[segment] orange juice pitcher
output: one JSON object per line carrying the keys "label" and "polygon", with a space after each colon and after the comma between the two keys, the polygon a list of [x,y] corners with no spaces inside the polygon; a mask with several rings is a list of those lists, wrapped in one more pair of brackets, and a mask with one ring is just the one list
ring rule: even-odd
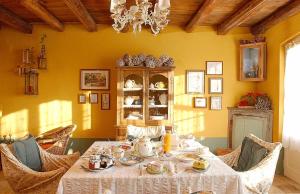
{"label": "orange juice pitcher", "polygon": [[164,137],[163,147],[164,153],[169,153],[171,150],[171,137],[172,137],[170,132],[168,130]]}

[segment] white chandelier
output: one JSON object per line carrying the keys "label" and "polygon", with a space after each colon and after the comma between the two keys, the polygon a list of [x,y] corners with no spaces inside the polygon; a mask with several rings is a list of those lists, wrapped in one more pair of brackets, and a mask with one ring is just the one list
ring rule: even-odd
{"label": "white chandelier", "polygon": [[166,27],[169,21],[167,17],[169,14],[170,0],[158,0],[158,3],[155,4],[153,11],[148,10],[153,7],[151,2],[148,2],[148,0],[136,0],[136,5],[131,6],[129,10],[126,7],[126,0],[111,0],[111,5],[110,10],[112,14],[111,15],[112,19],[114,20],[114,24],[112,26],[117,32],[121,31],[129,25],[129,24],[133,26],[133,32],[140,32],[142,28],[142,25],[150,25],[152,32],[156,35],[162,30]]}

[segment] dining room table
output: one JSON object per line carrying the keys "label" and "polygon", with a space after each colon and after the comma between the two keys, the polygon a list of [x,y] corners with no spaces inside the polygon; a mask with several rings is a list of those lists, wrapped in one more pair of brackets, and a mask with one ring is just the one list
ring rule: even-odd
{"label": "dining room table", "polygon": [[[208,191],[217,194],[241,194],[243,191],[240,179],[239,174],[227,165],[211,152],[200,156],[209,162],[209,167],[206,171],[196,172],[192,169],[192,163],[179,161],[176,155],[186,151],[184,150],[175,151],[168,157],[161,158],[156,155],[151,157],[146,157],[141,163],[129,166],[123,165],[117,161],[113,167],[103,170],[94,172],[83,168],[83,165],[87,165],[91,154],[95,154],[99,149],[103,149],[112,146],[119,146],[123,142],[113,141],[95,141],[81,157],[62,177],[57,190],[57,194],[132,194],[180,194],[197,192],[202,191]],[[163,165],[168,166],[174,165],[175,171],[168,171],[158,174],[149,174],[145,166],[151,161],[160,161]]]}

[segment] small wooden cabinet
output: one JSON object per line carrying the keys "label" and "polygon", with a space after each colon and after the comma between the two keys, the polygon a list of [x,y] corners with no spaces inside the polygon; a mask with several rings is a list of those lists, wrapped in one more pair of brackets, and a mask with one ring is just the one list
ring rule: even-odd
{"label": "small wooden cabinet", "polygon": [[266,141],[272,142],[272,137],[273,115],[273,110],[258,110],[254,108],[240,108],[228,107],[228,137],[229,135],[228,144],[229,148],[235,149],[237,147],[241,144],[245,136],[251,133],[262,139]]}
{"label": "small wooden cabinet", "polygon": [[256,42],[258,43],[245,44],[241,44],[240,47],[240,81],[264,81],[266,78],[266,43],[264,42]]}
{"label": "small wooden cabinet", "polygon": [[146,126],[153,126],[164,125],[169,126],[173,125],[173,115],[174,93],[174,67],[159,67],[155,68],[139,67],[118,67],[117,100],[117,139],[122,139],[126,134],[126,129],[127,125]]}

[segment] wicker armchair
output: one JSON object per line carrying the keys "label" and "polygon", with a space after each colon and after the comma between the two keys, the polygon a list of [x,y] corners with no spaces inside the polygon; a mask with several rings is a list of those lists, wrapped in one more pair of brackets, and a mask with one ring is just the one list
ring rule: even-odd
{"label": "wicker armchair", "polygon": [[[244,193],[255,193],[264,194],[268,192],[272,184],[275,172],[278,159],[282,146],[280,142],[272,143],[266,142],[251,134],[247,136],[257,143],[269,150],[269,154],[258,164],[247,171],[243,172],[238,172],[241,178],[242,188]],[[239,157],[241,150],[241,145],[238,148],[229,154],[222,156],[218,157],[225,162],[225,163],[231,167],[236,166],[238,162]]]}
{"label": "wicker armchair", "polygon": [[60,179],[67,170],[77,161],[79,157],[79,153],[75,153],[71,155],[64,155],[60,156],[51,154],[39,147],[41,160],[42,160],[42,166],[43,172],[38,172],[31,169],[19,162],[19,161],[13,154],[9,146],[5,144],[1,144],[0,149],[2,158],[3,172],[5,178],[8,182],[13,190],[17,193],[21,193],[48,194],[56,193],[58,185]]}
{"label": "wicker armchair", "polygon": [[65,153],[70,137],[74,131],[75,131],[77,126],[74,124],[72,125],[68,125],[70,126],[56,128],[41,134],[37,137],[36,138],[37,142],[47,151],[50,153],[58,155],[62,155],[65,154]]}

